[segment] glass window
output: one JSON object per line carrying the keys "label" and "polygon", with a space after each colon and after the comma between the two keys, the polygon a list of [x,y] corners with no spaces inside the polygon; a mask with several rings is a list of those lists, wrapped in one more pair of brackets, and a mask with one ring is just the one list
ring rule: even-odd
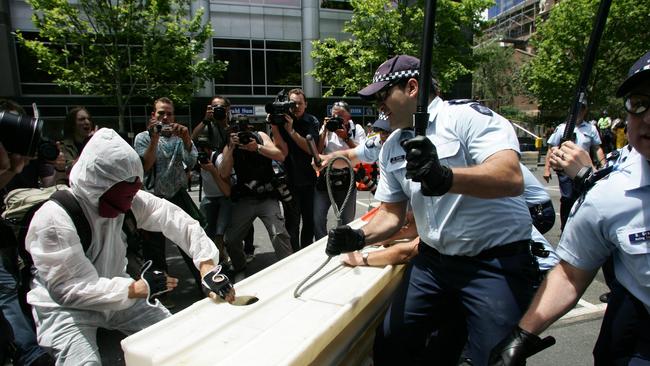
{"label": "glass window", "polygon": [[300,42],[218,39],[212,40],[215,46],[213,52],[216,59],[230,62],[227,70],[222,78],[215,80],[215,90],[223,94],[240,95],[275,95],[282,88],[300,87],[302,83],[301,44]]}
{"label": "glass window", "polygon": [[226,84],[251,84],[251,70],[250,51],[246,50],[236,50],[220,49],[215,52],[215,58],[224,61],[228,61],[229,65],[224,75],[216,82]]}

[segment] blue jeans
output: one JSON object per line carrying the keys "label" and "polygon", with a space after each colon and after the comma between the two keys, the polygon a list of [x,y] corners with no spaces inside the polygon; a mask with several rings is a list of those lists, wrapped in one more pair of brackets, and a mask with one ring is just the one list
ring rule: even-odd
{"label": "blue jeans", "polygon": [[17,348],[16,358],[14,361],[16,365],[28,365],[46,352],[38,346],[33,326],[22,310],[18,299],[16,282],[13,276],[4,268],[4,264],[0,259],[0,308],[4,316],[12,328],[13,334],[13,340]]}
{"label": "blue jeans", "polygon": [[[314,232],[315,240],[318,240],[327,235],[328,231],[327,226],[327,221],[328,211],[331,205],[331,202],[327,191],[323,191],[316,189],[314,196]],[[346,224],[354,220],[356,209],[356,200],[357,192],[356,188],[353,188],[341,216],[343,224]],[[347,193],[347,190],[333,190],[332,192],[339,211]]]}
{"label": "blue jeans", "polygon": [[[442,359],[458,361],[463,345],[467,342],[466,356],[470,357],[474,365],[487,365],[490,350],[515,326],[528,306],[534,292],[533,285],[537,282],[538,270],[529,249],[516,254],[490,258],[450,256],[440,254],[421,242],[419,253],[408,265],[403,281],[394,294],[393,300],[385,316],[383,323],[377,330],[374,348],[375,366],[405,364],[410,365],[435,364]],[[431,342],[443,342],[445,347],[437,347]],[[437,349],[438,353],[432,354],[430,349]]]}
{"label": "blue jeans", "polygon": [[218,197],[210,197],[204,196],[200,203],[200,207],[201,213],[206,217],[206,224],[204,229],[209,237],[214,240],[216,235],[224,235],[226,228],[229,225],[231,217],[232,203],[230,198],[224,196]]}

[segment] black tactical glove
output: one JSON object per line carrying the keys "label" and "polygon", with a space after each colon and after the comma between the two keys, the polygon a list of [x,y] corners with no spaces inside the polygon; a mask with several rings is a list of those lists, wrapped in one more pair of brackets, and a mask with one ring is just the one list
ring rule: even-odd
{"label": "black tactical glove", "polygon": [[205,290],[209,292],[213,292],[220,296],[221,298],[225,299],[233,287],[229,279],[225,274],[221,273],[222,265],[217,265],[209,272],[204,275],[201,282]]}
{"label": "black tactical glove", "polygon": [[326,255],[333,256],[343,253],[351,252],[363,248],[365,245],[365,235],[361,229],[353,229],[347,225],[341,225],[334,229],[331,229],[328,234],[328,240],[326,248]]}
{"label": "black tactical glove", "polygon": [[402,145],[406,152],[406,158],[407,162],[406,169],[406,178],[421,183],[421,191],[424,196],[441,196],[448,192],[452,185],[453,179],[453,174],[450,168],[440,164],[436,148],[431,141],[425,136],[417,136],[404,142]]}
{"label": "black tactical glove", "polygon": [[526,359],[531,356],[555,344],[555,339],[551,335],[542,339],[535,335],[524,330],[517,326],[512,332],[492,349],[489,360],[489,366],[519,366],[526,365]]}
{"label": "black tactical glove", "polygon": [[150,269],[153,261],[149,260],[144,262],[141,268],[141,274],[140,276],[147,286],[149,290],[149,295],[147,301],[151,304],[153,304],[152,300],[156,297],[170,290],[167,287],[167,279],[165,273],[157,270]]}

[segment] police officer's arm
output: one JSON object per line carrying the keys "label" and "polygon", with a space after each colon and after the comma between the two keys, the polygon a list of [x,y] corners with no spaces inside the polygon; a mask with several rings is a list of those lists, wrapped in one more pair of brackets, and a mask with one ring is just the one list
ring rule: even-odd
{"label": "police officer's arm", "polygon": [[593,163],[589,153],[571,141],[565,141],[559,149],[553,148],[551,153],[547,154],[547,159],[551,167],[555,169],[562,170],[566,175],[572,179],[574,179],[578,172],[584,167],[591,167],[594,169]]}
{"label": "police officer's arm", "polygon": [[401,201],[399,202],[382,202],[372,219],[362,228],[365,238],[366,245],[379,242],[389,238],[402,228],[407,207],[408,201]]}
{"label": "police officer's arm", "polygon": [[543,176],[544,180],[548,183],[550,181],[551,177],[551,173],[549,157],[551,156],[552,152],[552,147],[549,146],[545,159],[544,171]]}
{"label": "police officer's arm", "polygon": [[[366,260],[368,266],[379,266],[401,264],[406,263],[418,253],[419,238],[414,239],[414,240],[407,242],[395,244],[385,249],[368,252]],[[360,266],[365,265],[362,253],[358,251],[350,252],[340,257],[341,262],[351,266]]]}
{"label": "police officer's arm", "polygon": [[500,150],[490,156],[485,160],[481,164],[469,167],[457,167],[452,169],[453,173],[453,182],[449,192],[469,195],[480,198],[495,198],[513,196],[520,196],[523,192],[523,178],[519,164],[519,157],[516,151],[510,150]]}
{"label": "police officer's arm", "polygon": [[529,308],[520,321],[519,326],[523,329],[531,333],[538,335],[550,326],[554,322],[573,308],[595,276],[597,269],[593,270],[585,270],[575,267],[562,260],[548,275],[537,292]]}

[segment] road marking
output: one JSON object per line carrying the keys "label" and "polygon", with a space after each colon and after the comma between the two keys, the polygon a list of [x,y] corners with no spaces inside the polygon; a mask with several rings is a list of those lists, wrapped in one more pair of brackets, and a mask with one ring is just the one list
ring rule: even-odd
{"label": "road marking", "polygon": [[558,324],[566,324],[584,320],[591,319],[599,317],[603,315],[606,309],[607,305],[606,303],[598,304],[593,304],[586,301],[580,298],[576,307],[559,319]]}

